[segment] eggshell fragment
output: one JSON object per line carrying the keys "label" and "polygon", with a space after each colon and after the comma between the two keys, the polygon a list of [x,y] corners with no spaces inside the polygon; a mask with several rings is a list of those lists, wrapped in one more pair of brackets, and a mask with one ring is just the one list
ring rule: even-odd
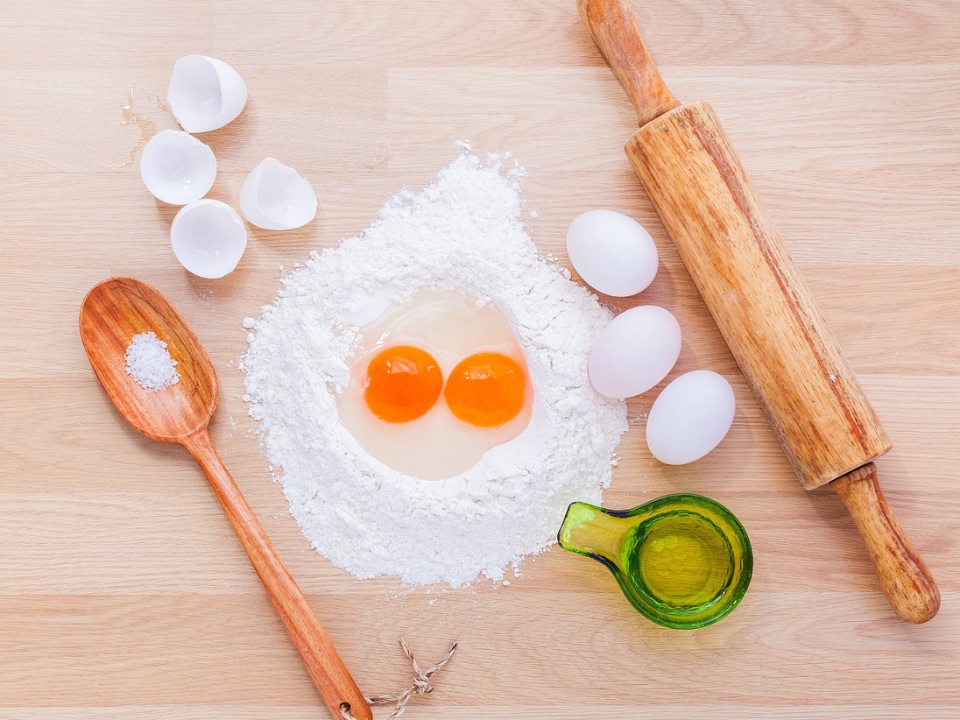
{"label": "eggshell fragment", "polygon": [[655,277],[658,267],[658,253],[655,243],[644,227],[630,217],[611,210],[597,209],[582,213],[573,220],[567,230],[566,239],[567,249],[571,262],[584,281],[601,293],[617,297],[625,297],[635,295],[648,287]]}
{"label": "eggshell fragment", "polygon": [[731,427],[736,407],[734,394],[727,380],[715,372],[700,370],[681,375],[669,384],[655,401],[649,413],[646,428],[647,444],[654,457],[665,464],[678,465],[699,460],[719,445]]}
{"label": "eggshell fragment", "polygon": [[215,155],[207,145],[185,132],[172,130],[163,130],[152,137],[144,147],[140,161],[141,176],[147,188],[153,196],[162,201],[174,205],[184,205],[200,199],[210,190],[216,177],[217,163]]}
{"label": "eggshell fragment", "polygon": [[205,199],[186,205],[177,214],[172,223],[170,232],[172,247],[177,258],[188,271],[201,277],[213,279],[221,278],[235,269],[244,251],[247,240],[247,232],[239,215],[229,206],[217,200]]}
{"label": "eggshell fragment", "polygon": [[622,313],[611,321],[599,335],[589,357],[588,372],[591,383],[598,393],[613,398],[624,398],[641,394],[658,384],[671,371],[679,356],[681,345],[681,329],[675,317],[668,310],[652,305],[632,308]]}
{"label": "eggshell fragment", "polygon": [[236,118],[244,108],[248,95],[246,86],[241,76],[233,67],[218,59],[200,55],[191,55],[180,58],[175,64],[168,88],[167,101],[175,117],[183,129],[192,133],[207,132],[221,128]]}
{"label": "eggshell fragment", "polygon": [[309,182],[293,169],[268,156],[259,163],[247,177],[241,189],[240,206],[244,216],[252,225],[269,230],[284,230],[298,228],[312,221],[317,214],[317,196]]}

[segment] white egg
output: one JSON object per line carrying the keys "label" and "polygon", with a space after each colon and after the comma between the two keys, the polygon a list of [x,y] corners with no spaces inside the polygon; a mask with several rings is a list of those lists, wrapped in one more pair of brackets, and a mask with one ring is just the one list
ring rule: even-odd
{"label": "white egg", "polygon": [[293,169],[269,157],[259,163],[244,181],[240,196],[240,205],[242,213],[249,222],[258,227],[269,230],[283,230],[301,227],[314,219],[317,209],[317,196],[309,182]]}
{"label": "white egg", "polygon": [[641,394],[658,384],[671,371],[679,356],[681,345],[681,329],[676,319],[668,310],[655,306],[640,306],[625,311],[611,321],[600,334],[590,354],[588,370],[591,383],[600,394],[613,398],[624,398]]}
{"label": "white egg", "polygon": [[711,451],[723,440],[730,428],[735,414],[735,397],[728,381],[717,373],[705,370],[699,370],[682,375],[671,382],[654,402],[647,419],[646,436],[648,446],[654,457],[665,464],[678,465],[693,462],[703,457]]}
{"label": "white egg", "polygon": [[167,101],[177,121],[188,132],[207,132],[221,128],[236,118],[245,106],[247,99],[247,88],[241,76],[233,67],[218,59],[200,55],[192,55],[179,58],[175,64],[168,88]]}
{"label": "white egg", "polygon": [[212,279],[221,278],[235,269],[244,251],[247,240],[247,232],[239,215],[229,206],[217,200],[205,199],[186,205],[175,215],[170,231],[172,247],[177,258],[188,271],[201,277]]}
{"label": "white egg", "polygon": [[635,295],[648,287],[655,277],[658,267],[658,254],[655,243],[644,227],[628,216],[610,210],[598,209],[585,212],[575,218],[568,227],[566,239],[568,254],[573,265],[584,281],[599,292],[616,297],[625,297]]}
{"label": "white egg", "polygon": [[216,177],[217,167],[216,158],[210,147],[185,132],[172,130],[163,130],[152,137],[143,149],[140,161],[141,176],[147,188],[153,196],[162,201],[174,205],[184,205],[200,199],[210,190]]}

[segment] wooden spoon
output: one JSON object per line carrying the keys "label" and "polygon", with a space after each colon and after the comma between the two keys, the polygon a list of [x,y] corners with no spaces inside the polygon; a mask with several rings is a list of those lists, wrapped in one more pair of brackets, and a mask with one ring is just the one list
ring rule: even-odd
{"label": "wooden spoon", "polygon": [[[85,296],[80,313],[80,335],[91,364],[108,396],[126,420],[145,436],[158,441],[179,443],[187,448],[201,466],[328,709],[334,717],[341,718],[344,709],[358,720],[372,720],[371,710],[303,594],[277,554],[259,522],[212,445],[207,429],[218,402],[219,384],[215,369],[196,335],[164,297],[151,286],[131,278],[114,278],[98,284]],[[165,342],[181,376],[178,383],[160,391],[147,392],[126,373],[125,351],[134,335],[152,331]]]}

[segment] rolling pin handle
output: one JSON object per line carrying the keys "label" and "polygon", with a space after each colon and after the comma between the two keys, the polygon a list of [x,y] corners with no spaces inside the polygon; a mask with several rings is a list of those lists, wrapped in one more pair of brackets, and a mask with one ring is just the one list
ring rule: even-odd
{"label": "rolling pin handle", "polygon": [[580,15],[596,44],[623,87],[635,108],[640,126],[681,105],[664,83],[643,41],[633,13],[625,0],[577,0]]}
{"label": "rolling pin handle", "polygon": [[876,466],[871,462],[837,479],[830,483],[847,508],[865,541],[878,574],[881,586],[893,610],[905,621],[918,624],[932,619],[941,607],[939,590],[928,568],[915,549],[888,505],[878,482]]}

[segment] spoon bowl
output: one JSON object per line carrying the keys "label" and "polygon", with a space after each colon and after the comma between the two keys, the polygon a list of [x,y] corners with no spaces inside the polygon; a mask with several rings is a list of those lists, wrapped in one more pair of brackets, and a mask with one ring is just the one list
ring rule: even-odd
{"label": "spoon bowl", "polygon": [[[217,404],[220,385],[213,365],[196,335],[169,302],[157,290],[133,278],[113,278],[96,285],[83,300],[80,315],[80,335],[91,365],[111,401],[130,424],[151,439],[182,444],[200,464],[313,681],[332,716],[339,719],[346,711],[357,720],[372,720],[372,711],[297,584],[283,563],[258,520],[214,448],[207,429]],[[126,371],[126,349],[135,335],[151,331],[165,343],[180,375],[180,382],[157,391],[146,391]]]}
{"label": "spoon bowl", "polygon": [[[127,421],[148,438],[163,442],[177,442],[207,427],[217,406],[219,394],[219,381],[211,361],[200,341],[173,306],[155,288],[134,279],[119,277],[102,282],[89,291],[81,304],[80,321],[81,339],[94,371],[111,400]],[[141,387],[126,371],[125,351],[134,336],[147,331],[153,331],[159,340],[164,341],[180,375],[180,382],[161,391],[149,391]]]}

